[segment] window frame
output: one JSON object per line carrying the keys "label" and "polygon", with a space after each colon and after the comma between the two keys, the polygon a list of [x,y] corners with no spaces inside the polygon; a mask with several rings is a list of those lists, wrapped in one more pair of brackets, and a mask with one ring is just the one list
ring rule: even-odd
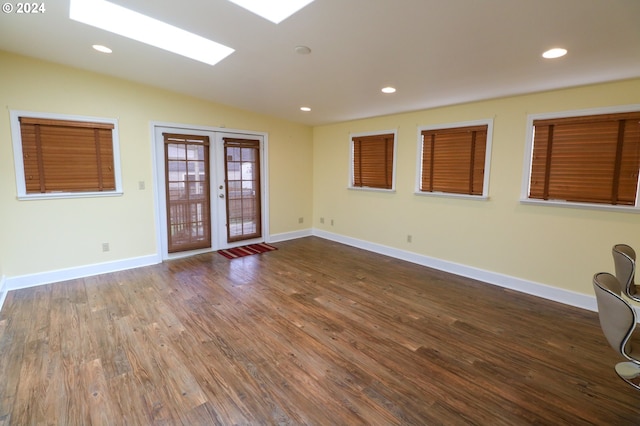
{"label": "window frame", "polygon": [[[414,195],[430,197],[441,197],[488,201],[489,199],[489,189],[491,160],[493,133],[493,119],[480,119],[468,121],[419,126],[417,130],[417,141],[416,176],[415,182]],[[487,126],[487,131],[485,151],[483,186],[483,190],[481,195],[464,194],[445,192],[430,192],[421,190],[422,176],[423,171],[422,166],[423,142],[422,132],[427,131],[468,127]]]}
{"label": "window frame", "polygon": [[[107,197],[120,196],[123,194],[121,174],[118,123],[117,119],[113,118],[72,115],[28,111],[10,110],[10,125],[11,129],[18,200],[28,200],[74,198],[101,197]],[[59,192],[37,193],[27,193],[26,187],[24,167],[20,117],[39,119],[59,120],[108,124],[113,126],[112,133],[112,143],[114,168],[115,190],[97,191]]]}
{"label": "window frame", "polygon": [[[365,132],[351,133],[349,135],[349,176],[348,189],[363,191],[392,192],[396,192],[396,175],[397,153],[398,140],[397,135],[397,129],[391,129],[389,130],[385,130]],[[393,152],[392,171],[391,188],[381,188],[362,186],[353,186],[354,178],[354,138],[372,136],[384,135],[386,134],[393,134]]]}
{"label": "window frame", "polygon": [[640,178],[638,181],[636,192],[636,201],[635,206],[625,205],[619,205],[558,200],[546,200],[529,198],[530,184],[532,168],[532,162],[534,135],[534,121],[539,120],[582,117],[594,115],[612,114],[636,112],[640,111],[640,104],[585,109],[531,114],[527,115],[527,122],[525,147],[520,199],[520,203],[528,205],[549,206],[584,209],[640,213]]}

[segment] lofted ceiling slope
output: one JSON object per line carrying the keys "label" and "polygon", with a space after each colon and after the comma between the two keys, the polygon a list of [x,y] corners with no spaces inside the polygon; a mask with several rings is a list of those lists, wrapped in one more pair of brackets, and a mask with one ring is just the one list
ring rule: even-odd
{"label": "lofted ceiling slope", "polygon": [[[213,67],[69,19],[68,0],[47,0],[45,13],[25,15],[3,13],[0,17],[0,49],[156,86],[208,100],[309,125],[317,125],[539,91],[640,77],[640,0],[317,0],[277,25],[247,11],[226,0],[116,0],[112,2],[231,47],[236,51]],[[553,47],[565,47],[569,54],[555,61],[541,58],[542,52]],[[114,50],[110,55],[93,51],[92,44],[103,44]],[[397,88],[397,92],[386,96],[379,90],[388,84]],[[311,54],[297,54],[294,48],[301,45],[310,47]],[[301,112],[300,106],[310,106],[311,112]]]}

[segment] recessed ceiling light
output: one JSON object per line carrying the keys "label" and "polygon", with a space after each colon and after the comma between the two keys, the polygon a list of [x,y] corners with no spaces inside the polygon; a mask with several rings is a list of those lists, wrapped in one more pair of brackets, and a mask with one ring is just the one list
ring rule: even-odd
{"label": "recessed ceiling light", "polygon": [[300,107],[300,110],[306,112],[310,112],[311,110],[311,108],[309,107]]}
{"label": "recessed ceiling light", "polygon": [[69,18],[132,39],[199,61],[213,65],[232,53],[234,49],[228,47],[150,17],[103,0],[70,0]]}
{"label": "recessed ceiling light", "polygon": [[395,93],[396,91],[397,90],[393,87],[392,87],[388,86],[390,87],[385,87],[381,89],[382,92],[388,94]]}
{"label": "recessed ceiling light", "polygon": [[544,52],[542,55],[544,58],[551,59],[558,58],[563,56],[567,54],[567,50],[562,48],[554,48]]}
{"label": "recessed ceiling light", "polygon": [[228,0],[230,1],[276,24],[277,24],[284,20],[312,2],[314,0],[282,0],[276,1],[254,0]]}
{"label": "recessed ceiling light", "polygon": [[92,46],[94,50],[104,53],[112,53],[112,49],[102,45],[98,45],[96,44]]}

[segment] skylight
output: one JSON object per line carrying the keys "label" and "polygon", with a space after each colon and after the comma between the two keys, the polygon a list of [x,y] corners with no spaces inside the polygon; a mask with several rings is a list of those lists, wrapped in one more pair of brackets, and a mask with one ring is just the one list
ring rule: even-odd
{"label": "skylight", "polygon": [[235,51],[228,47],[137,12],[103,0],[70,0],[70,7],[69,18],[74,20],[174,53],[211,65],[215,64]]}
{"label": "skylight", "polygon": [[314,0],[278,0],[274,1],[256,0],[228,0],[260,16],[277,24],[289,17],[312,2]]}

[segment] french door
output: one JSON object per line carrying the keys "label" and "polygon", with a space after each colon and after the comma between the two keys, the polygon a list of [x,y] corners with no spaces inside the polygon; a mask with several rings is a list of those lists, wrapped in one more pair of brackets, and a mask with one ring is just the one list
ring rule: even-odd
{"label": "french door", "polygon": [[260,140],[232,137],[223,137],[225,173],[226,177],[226,204],[225,202],[227,225],[226,223],[227,243],[256,239],[262,237],[261,214],[260,147]]}
{"label": "french door", "polygon": [[165,179],[167,230],[167,244],[169,253],[209,248],[211,247],[211,234],[209,153],[209,137],[205,136],[164,133]]}
{"label": "french door", "polygon": [[210,251],[264,241],[265,224],[264,137],[260,135],[193,129],[163,127],[157,126],[154,131],[157,173],[156,180],[158,188],[157,194],[159,235],[163,257],[167,258],[196,251]]}

